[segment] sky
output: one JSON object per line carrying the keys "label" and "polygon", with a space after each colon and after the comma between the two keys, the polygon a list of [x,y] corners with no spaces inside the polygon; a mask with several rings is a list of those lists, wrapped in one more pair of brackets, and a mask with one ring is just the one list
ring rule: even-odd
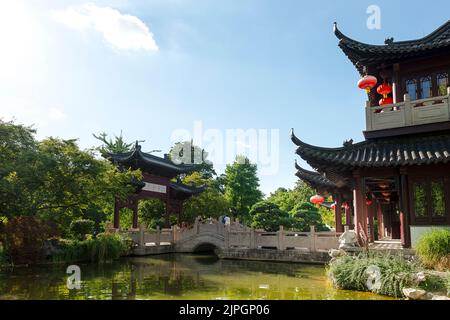
{"label": "sky", "polygon": [[[333,22],[338,22],[339,29],[345,34],[362,42],[382,45],[387,37],[394,37],[395,41],[415,39],[425,36],[450,19],[448,0],[435,0],[432,5],[422,1],[380,1],[348,0],[344,1],[250,0],[121,0],[99,1],[39,0],[0,0],[0,118],[35,126],[39,140],[52,135],[65,139],[78,138],[81,148],[91,148],[99,144],[91,134],[105,132],[112,136],[122,134],[127,141],[144,140],[141,144],[144,151],[159,149],[164,153],[183,135],[190,134],[195,144],[202,146],[210,155],[218,172],[222,173],[226,164],[231,162],[236,154],[248,152],[258,165],[261,189],[266,195],[280,187],[292,188],[296,181],[294,163],[296,159],[302,167],[309,168],[295,153],[295,146],[290,139],[290,128],[303,141],[319,146],[338,147],[351,137],[355,142],[363,140],[365,95],[356,85],[360,75],[338,47],[338,41],[333,32]],[[375,4],[380,11],[379,28],[368,28],[367,21],[372,13],[367,9]]]}

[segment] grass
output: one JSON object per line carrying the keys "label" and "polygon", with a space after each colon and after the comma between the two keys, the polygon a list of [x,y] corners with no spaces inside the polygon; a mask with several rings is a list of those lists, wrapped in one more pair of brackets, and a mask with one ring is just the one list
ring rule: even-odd
{"label": "grass", "polygon": [[128,253],[130,246],[129,239],[128,239],[121,235],[100,235],[95,238],[81,241],[79,240],[62,240],[62,252],[52,258],[55,261],[62,261],[67,262],[84,261],[97,262],[102,263],[114,260]]}
{"label": "grass", "polygon": [[433,229],[432,231],[428,232],[421,236],[417,243],[416,248],[416,252],[419,257],[426,267],[441,271],[450,270],[450,230],[442,229]]}
{"label": "grass", "polygon": [[[362,253],[356,256],[346,256],[340,257],[329,264],[327,272],[333,283],[338,289],[344,289],[362,291],[371,291],[376,293],[394,297],[403,297],[402,289],[407,287],[416,286],[414,274],[421,270],[420,265],[414,261],[408,261],[399,255],[375,253],[370,252],[368,253]],[[379,280],[376,285],[369,288],[368,281],[370,276],[368,270],[374,267],[379,268],[380,274]]]}

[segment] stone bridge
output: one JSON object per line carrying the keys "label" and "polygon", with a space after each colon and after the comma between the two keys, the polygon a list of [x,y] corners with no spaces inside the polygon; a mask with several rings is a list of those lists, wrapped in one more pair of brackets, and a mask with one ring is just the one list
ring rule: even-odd
{"label": "stone bridge", "polygon": [[135,245],[134,255],[146,255],[166,253],[187,253],[213,251],[217,254],[225,252],[232,252],[241,254],[246,249],[253,252],[263,249],[270,249],[279,253],[284,252],[290,255],[297,253],[305,253],[328,252],[328,250],[338,248],[338,240],[341,233],[331,232],[316,232],[312,226],[309,232],[287,231],[282,227],[276,232],[267,232],[250,228],[236,221],[226,226],[221,223],[203,223],[197,220],[192,228],[183,228],[173,227],[169,229],[146,230],[141,228],[126,231],[131,237]]}

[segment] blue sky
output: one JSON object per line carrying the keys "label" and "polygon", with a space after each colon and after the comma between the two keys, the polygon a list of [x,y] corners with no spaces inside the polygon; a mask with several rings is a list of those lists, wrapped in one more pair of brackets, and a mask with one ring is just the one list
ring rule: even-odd
{"label": "blue sky", "polygon": [[[352,138],[356,141],[363,139],[365,94],[355,86],[360,76],[338,47],[332,28],[335,20],[343,33],[363,42],[382,44],[387,37],[394,37],[396,41],[423,37],[450,19],[448,1],[433,1],[433,5],[420,1],[370,1],[310,1],[220,0],[74,1],[2,1],[0,9],[0,117],[7,119],[14,117],[18,122],[36,125],[39,137],[56,136],[63,138],[78,138],[81,146],[86,149],[97,144],[91,134],[104,131],[110,134],[119,134],[121,130],[127,140],[144,140],[143,150],[161,149],[166,153],[172,144],[171,136],[178,128],[193,130],[194,122],[201,121],[204,129],[216,129],[223,132],[228,129],[279,129],[279,167],[276,174],[260,175],[262,192],[268,193],[280,186],[292,187],[296,180],[294,173],[295,148],[289,138],[289,130],[293,127],[297,136],[309,143],[324,146],[340,146],[344,140]],[[366,27],[368,5],[378,5],[381,10],[381,30],[371,30]],[[225,166],[222,162],[216,167],[220,173]]]}

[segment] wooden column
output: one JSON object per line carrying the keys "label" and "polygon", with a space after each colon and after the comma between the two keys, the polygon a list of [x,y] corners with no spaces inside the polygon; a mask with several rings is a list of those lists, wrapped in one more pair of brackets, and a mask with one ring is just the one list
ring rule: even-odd
{"label": "wooden column", "polygon": [[368,231],[370,231],[368,235],[369,236],[369,240],[372,244],[375,240],[374,235],[374,219],[376,212],[375,207],[375,203],[373,203],[369,206],[366,205],[368,214]]}
{"label": "wooden column", "polygon": [[399,191],[399,201],[400,219],[400,223],[401,241],[403,247],[411,247],[410,231],[409,212],[410,212],[409,207],[409,201],[408,179],[407,175],[406,168],[400,168]]}
{"label": "wooden column", "polygon": [[120,204],[118,199],[116,198],[115,197],[114,211],[113,226],[115,229],[119,229],[120,227]]}
{"label": "wooden column", "polygon": [[336,232],[343,232],[342,218],[341,199],[342,198],[339,194],[338,196],[337,194],[335,203],[336,203],[334,210],[335,212],[335,224]]}
{"label": "wooden column", "polygon": [[383,239],[385,237],[384,226],[384,222],[383,213],[381,208],[381,204],[377,202],[376,204],[378,227],[379,240]]}
{"label": "wooden column", "polygon": [[166,199],[165,205],[164,226],[165,228],[169,228],[170,226],[170,214],[171,206],[170,199]]}
{"label": "wooden column", "polygon": [[353,191],[354,197],[355,223],[355,229],[359,238],[362,231],[365,235],[367,235],[367,206],[365,202],[364,182],[362,177],[358,173],[355,176],[355,186]]}
{"label": "wooden column", "polygon": [[353,224],[352,217],[352,204],[347,202],[348,206],[348,207],[345,208],[346,221],[346,225],[347,225],[349,229],[352,229]]}
{"label": "wooden column", "polygon": [[137,229],[138,227],[138,199],[133,199],[132,202],[133,217],[132,222],[132,227],[133,229]]}

